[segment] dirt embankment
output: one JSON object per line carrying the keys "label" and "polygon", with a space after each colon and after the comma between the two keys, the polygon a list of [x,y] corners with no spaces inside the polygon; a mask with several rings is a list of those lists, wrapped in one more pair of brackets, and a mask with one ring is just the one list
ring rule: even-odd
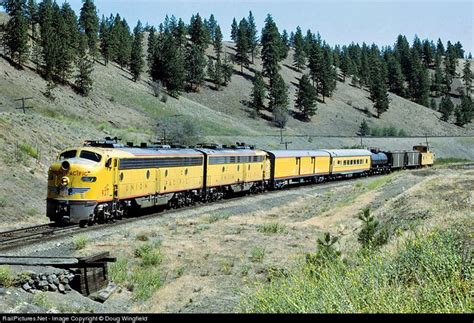
{"label": "dirt embankment", "polygon": [[[88,242],[85,249],[78,251],[73,250],[73,237],[19,250],[20,254],[89,254],[99,251],[109,251],[127,264],[125,270],[131,278],[136,270],[142,268],[138,265],[135,250],[145,245],[153,244],[159,246],[161,262],[153,268],[160,270],[161,285],[147,301],[131,301],[137,288],[129,278],[123,284],[122,293],[117,294],[105,303],[105,308],[95,310],[115,310],[119,304],[129,303],[127,310],[141,312],[232,312],[238,307],[241,292],[252,287],[255,281],[265,282],[276,272],[283,273],[308,253],[316,251],[317,239],[327,232],[340,237],[337,247],[344,256],[361,247],[356,239],[362,223],[356,216],[367,206],[390,234],[389,244],[384,248],[390,248],[414,228],[442,228],[457,220],[464,220],[474,224],[472,218],[474,195],[474,173],[472,169],[463,170],[434,168],[394,173],[389,176],[379,176],[349,181],[310,186],[229,200],[224,203],[207,205],[170,214],[165,213],[152,219],[141,220],[123,227],[116,227],[88,234]],[[58,306],[52,296],[52,306]]]}

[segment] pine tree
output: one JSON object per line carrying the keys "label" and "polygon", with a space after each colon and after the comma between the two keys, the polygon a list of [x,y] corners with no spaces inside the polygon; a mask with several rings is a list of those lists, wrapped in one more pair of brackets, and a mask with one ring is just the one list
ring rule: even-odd
{"label": "pine tree", "polygon": [[456,125],[461,126],[461,127],[471,122],[471,121],[474,116],[474,106],[471,97],[463,94],[461,97],[461,104],[457,107],[455,112],[456,120]]}
{"label": "pine tree", "polygon": [[432,82],[432,86],[431,89],[436,97],[440,96],[443,89],[443,80],[444,78],[442,69],[438,60],[436,60],[437,62],[435,68],[434,78]]}
{"label": "pine tree", "polygon": [[7,23],[5,29],[5,33],[3,37],[3,42],[6,50],[6,54],[15,62],[20,66],[25,62],[28,57],[29,52],[28,35],[28,31],[29,23],[27,17],[27,13],[26,0],[15,0],[13,3],[6,7],[10,16],[10,19]]}
{"label": "pine tree", "polygon": [[232,41],[236,42],[237,38],[238,26],[237,22],[235,18],[233,18],[233,21],[231,27],[231,37]]}
{"label": "pine tree", "polygon": [[277,107],[281,107],[287,109],[289,103],[288,94],[288,88],[283,79],[281,75],[279,73],[275,74],[270,79],[269,103],[269,110],[272,111]]}
{"label": "pine tree", "polygon": [[236,54],[235,58],[237,63],[240,64],[241,69],[241,73],[243,73],[243,66],[249,67],[248,66],[250,62],[248,55],[250,46],[248,36],[248,24],[246,20],[242,19],[239,24],[236,41]]}
{"label": "pine tree", "polygon": [[343,77],[343,82],[345,82],[347,76],[350,75],[353,70],[353,64],[348,52],[347,48],[346,50],[343,50],[342,54],[342,58],[340,61],[340,67]]}
{"label": "pine tree", "polygon": [[359,135],[362,136],[366,136],[370,134],[370,129],[365,119],[364,119],[360,125],[359,130]]}
{"label": "pine tree", "polygon": [[190,22],[189,29],[189,33],[191,41],[191,42],[200,47],[204,50],[207,46],[207,38],[206,31],[203,22],[198,12],[198,14],[197,15],[192,17]]}
{"label": "pine tree", "polygon": [[96,56],[97,48],[98,36],[97,36],[99,29],[99,19],[97,15],[96,7],[93,0],[83,0],[83,5],[81,9],[80,14],[79,23],[82,30],[87,37],[88,43],[88,47],[92,56]]}
{"label": "pine tree", "polygon": [[256,111],[257,115],[260,110],[264,109],[264,102],[266,94],[265,84],[263,78],[262,74],[260,72],[256,72],[255,77],[253,83],[253,87],[251,95],[251,107]]}
{"label": "pine tree", "polygon": [[454,108],[454,106],[449,96],[444,96],[446,97],[443,97],[439,106],[439,112],[441,112],[441,120],[447,122],[453,112]]}
{"label": "pine tree", "polygon": [[212,79],[215,86],[216,89],[218,92],[223,84],[223,79],[224,77],[223,72],[223,68],[222,63],[220,57],[218,57],[215,62],[214,67],[214,73]]}
{"label": "pine tree", "polygon": [[390,56],[387,66],[388,68],[388,78],[389,90],[393,93],[403,97],[406,95],[404,83],[404,79],[401,68],[400,63],[392,56]]}
{"label": "pine tree", "polygon": [[224,56],[224,60],[222,65],[223,81],[223,85],[226,86],[231,80],[232,75],[234,70],[233,71],[233,66],[229,59],[225,54]]}
{"label": "pine tree", "polygon": [[372,80],[369,90],[370,90],[370,95],[371,99],[374,103],[374,108],[377,112],[377,116],[379,119],[382,113],[388,110],[389,106],[389,101],[388,97],[387,88],[385,81],[380,71],[380,67],[378,64],[373,67]]}
{"label": "pine tree", "polygon": [[33,37],[34,36],[36,35],[36,25],[38,24],[39,20],[39,14],[38,12],[39,8],[37,3],[36,0],[28,0],[27,5],[27,18],[29,22]]}
{"label": "pine tree", "polygon": [[423,61],[424,63],[427,68],[430,66],[432,61],[434,57],[433,51],[430,43],[427,39],[423,41],[423,55],[422,53]]}
{"label": "pine tree", "polygon": [[129,26],[125,19],[122,19],[117,15],[114,25],[113,35],[115,42],[115,46],[114,51],[115,55],[115,59],[122,69],[125,67],[129,66],[131,54],[132,38]]}
{"label": "pine tree", "polygon": [[201,47],[197,44],[192,44],[187,48],[185,60],[186,76],[186,80],[189,84],[192,91],[198,90],[199,86],[203,84],[205,76],[206,59],[203,51]]}
{"label": "pine tree", "polygon": [[220,59],[220,57],[222,50],[222,44],[223,36],[221,31],[220,26],[217,25],[215,31],[213,41],[213,45],[217,60],[218,59]]}
{"label": "pine tree", "polygon": [[79,41],[79,55],[77,58],[76,65],[78,70],[75,83],[78,92],[84,96],[88,96],[93,88],[93,80],[92,76],[93,70],[93,58],[89,56],[88,51],[88,39],[86,36],[82,36]]}
{"label": "pine tree", "polygon": [[333,92],[336,87],[336,75],[337,77],[336,71],[333,65],[333,61],[332,57],[333,57],[331,50],[329,46],[325,46],[323,49],[323,61],[321,77],[319,83],[321,87],[320,92],[323,97],[323,102],[325,102],[325,97],[331,97]]}
{"label": "pine tree", "polygon": [[430,104],[430,108],[435,111],[439,110],[438,109],[436,102],[433,97],[432,99],[431,97]]}
{"label": "pine tree", "polygon": [[134,29],[133,43],[132,45],[130,63],[130,69],[133,77],[133,81],[137,82],[143,69],[144,64],[143,55],[143,29],[142,25],[140,21],[138,21],[136,26]]}
{"label": "pine tree", "polygon": [[148,34],[148,38],[147,43],[148,41],[147,56],[147,62],[150,70],[153,63],[153,61],[155,54],[158,49],[158,36],[155,27],[152,26],[149,30]]}
{"label": "pine tree", "polygon": [[[58,35],[53,25],[53,14],[56,9],[53,9],[53,4],[51,0],[44,0],[39,6],[40,33],[41,35],[42,59],[44,66],[44,71],[43,73],[47,81],[51,81],[54,75],[54,69],[57,63],[57,59],[58,55],[57,50]],[[55,4],[54,8],[57,8],[57,4]]]}
{"label": "pine tree", "polygon": [[[161,49],[160,57],[162,61],[162,81],[171,95],[177,97],[184,88],[184,83],[188,74],[186,72],[184,58],[174,38],[170,35],[165,35]],[[201,54],[203,52],[197,51]]]}
{"label": "pine tree", "polygon": [[173,30],[173,35],[177,43],[178,48],[180,49],[184,48],[187,42],[187,37],[186,39],[187,31],[186,26],[183,20],[181,18],[178,20],[177,27]]}
{"label": "pine tree", "polygon": [[445,55],[445,49],[443,44],[441,40],[441,39],[438,38],[437,45],[436,53],[441,56]]}
{"label": "pine tree", "polygon": [[466,60],[464,64],[463,70],[463,74],[462,78],[466,87],[466,93],[469,95],[472,85],[472,78],[473,78],[470,66],[470,61],[468,60]]}
{"label": "pine tree", "polygon": [[319,43],[315,42],[312,46],[310,54],[308,61],[308,66],[310,71],[310,75],[313,82],[313,86],[316,88],[317,92],[320,92],[321,86],[321,81],[323,73],[324,63],[324,56],[323,51]]}
{"label": "pine tree", "polygon": [[67,2],[62,5],[60,11],[55,9],[53,17],[56,23],[56,32],[59,36],[57,44],[56,42],[58,56],[55,68],[55,74],[60,76],[62,82],[65,82],[70,76],[75,58],[78,54],[76,47],[79,41],[80,37],[77,21],[77,17],[75,13]]}
{"label": "pine tree", "polygon": [[261,54],[263,66],[263,75],[271,79],[277,74],[280,67],[279,62],[281,58],[282,52],[281,37],[279,33],[276,25],[271,16],[272,15],[267,15],[264,27],[261,34],[261,45],[262,47]]}
{"label": "pine tree", "polygon": [[251,62],[253,65],[254,61],[254,56],[255,56],[258,44],[257,28],[255,22],[254,16],[253,15],[251,10],[249,14],[247,21],[248,22],[247,31],[248,35],[247,36],[249,47],[249,51],[251,55]]}
{"label": "pine tree", "polygon": [[294,40],[294,51],[293,60],[295,68],[299,71],[305,66],[306,60],[305,45],[303,37],[301,30],[302,29],[298,26],[295,33]]}
{"label": "pine tree", "polygon": [[301,78],[299,82],[295,103],[295,107],[300,110],[303,120],[309,121],[311,116],[313,116],[316,112],[316,106],[317,94],[314,88],[310,83],[310,79],[305,73]]}

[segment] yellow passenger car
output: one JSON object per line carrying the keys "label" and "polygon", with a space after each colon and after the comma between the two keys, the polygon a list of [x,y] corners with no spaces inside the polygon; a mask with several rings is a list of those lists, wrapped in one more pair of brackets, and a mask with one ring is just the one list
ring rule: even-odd
{"label": "yellow passenger car", "polygon": [[273,150],[267,152],[270,158],[271,168],[271,177],[274,182],[274,186],[280,187],[282,184],[287,184],[291,182],[299,182],[303,180],[318,180],[318,178],[323,178],[330,174],[330,155],[328,152],[316,150]]}
{"label": "yellow passenger car", "polygon": [[341,149],[337,150],[323,150],[330,154],[331,158],[330,173],[334,176],[344,175],[345,176],[351,176],[354,174],[358,174],[365,173],[369,172],[371,165],[371,152],[367,150],[359,149]]}

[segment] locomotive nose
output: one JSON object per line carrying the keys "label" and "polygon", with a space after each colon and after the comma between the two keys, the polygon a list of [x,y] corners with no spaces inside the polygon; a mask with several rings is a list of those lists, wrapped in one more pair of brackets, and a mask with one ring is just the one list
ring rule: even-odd
{"label": "locomotive nose", "polygon": [[70,163],[67,161],[63,161],[61,164],[61,168],[65,171],[69,170],[70,166]]}

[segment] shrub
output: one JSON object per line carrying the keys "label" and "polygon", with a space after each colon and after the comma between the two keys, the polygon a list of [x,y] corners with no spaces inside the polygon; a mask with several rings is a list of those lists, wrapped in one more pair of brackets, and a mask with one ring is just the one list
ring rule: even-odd
{"label": "shrub", "polygon": [[135,251],[135,255],[137,258],[141,258],[142,262],[141,261],[141,265],[145,267],[149,266],[153,266],[157,265],[161,263],[163,259],[163,257],[159,249],[155,246],[151,244],[147,244],[137,248]]}
{"label": "shrub", "polygon": [[75,238],[74,239],[73,241],[74,249],[79,250],[85,248],[86,244],[87,246],[88,238],[85,236],[79,236]]}
{"label": "shrub", "polygon": [[147,300],[153,296],[154,292],[160,288],[161,284],[161,275],[158,269],[154,267],[138,267],[132,272],[131,278],[133,285],[133,300],[140,300],[144,301]]}
{"label": "shrub", "polygon": [[128,259],[126,258],[118,258],[116,262],[112,263],[110,266],[110,271],[109,269],[111,279],[113,282],[120,283],[127,281],[128,277]]}
{"label": "shrub", "polygon": [[0,285],[4,287],[9,287],[13,284],[14,280],[10,267],[4,266],[0,266]]}
{"label": "shrub", "polygon": [[282,225],[278,223],[269,223],[267,224],[259,225],[257,230],[262,233],[269,234],[286,233],[287,231],[286,226]]}
{"label": "shrub", "polygon": [[2,208],[7,206],[7,199],[3,197],[0,197],[0,207],[2,207]]}
{"label": "shrub", "polygon": [[33,158],[38,159],[39,154],[37,149],[34,148],[30,145],[26,143],[22,143],[19,145],[19,149],[24,153]]}
{"label": "shrub", "polygon": [[251,251],[251,254],[250,258],[252,262],[262,262],[265,255],[265,248],[261,247],[253,247]]}

